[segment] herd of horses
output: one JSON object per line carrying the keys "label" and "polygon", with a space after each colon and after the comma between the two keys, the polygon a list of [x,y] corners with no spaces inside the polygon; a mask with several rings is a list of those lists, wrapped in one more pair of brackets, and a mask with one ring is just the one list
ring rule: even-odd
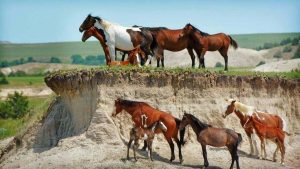
{"label": "herd of horses", "polygon": [[[199,60],[199,68],[205,68],[204,56],[207,51],[218,51],[223,56],[225,63],[225,71],[228,71],[228,49],[231,44],[235,50],[238,46],[235,40],[233,40],[231,36],[221,33],[210,35],[207,33],[201,31],[189,23],[185,25],[185,28],[173,30],[165,27],[144,27],[140,26],[126,27],[112,23],[99,17],[88,15],[79,28],[79,31],[84,33],[82,37],[82,41],[85,42],[89,37],[93,36],[98,39],[104,51],[107,65],[125,65],[129,64],[138,65],[143,65],[147,66],[151,63],[152,57],[155,57],[157,61],[157,67],[164,66],[164,50],[167,50],[175,52],[187,49],[192,61],[192,67],[195,67],[195,57],[194,50]],[[116,51],[123,51],[122,61],[116,61]],[[128,54],[128,58],[127,62],[124,62],[125,54]]]}
{"label": "herd of horses", "polygon": [[[136,156],[135,152],[139,145],[138,142],[140,139],[144,139],[144,147],[141,149],[145,151],[148,146],[149,157],[152,161],[152,144],[155,134],[162,133],[169,144],[171,151],[170,163],[175,159],[173,139],[176,143],[178,148],[180,164],[183,160],[181,147],[185,144],[184,137],[187,124],[191,126],[197,137],[197,141],[201,144],[204,163],[204,167],[208,167],[207,153],[206,146],[222,147],[226,146],[231,155],[232,162],[229,168],[233,168],[234,162],[236,162],[236,167],[239,168],[238,146],[242,141],[242,135],[228,128],[218,128],[200,121],[198,118],[191,114],[184,112],[182,119],[179,119],[166,112],[156,109],[144,102],[126,100],[118,98],[114,103],[115,109],[112,115],[114,117],[121,112],[124,111],[130,114],[135,125],[130,132],[130,139],[127,146],[127,159],[129,159],[129,150],[132,142],[134,139],[134,144],[133,148],[135,161],[136,160]],[[268,139],[274,142],[277,146],[273,156],[273,161],[276,161],[276,155],[279,149],[281,153],[281,159],[280,163],[284,165],[285,146],[284,144],[285,134],[291,135],[285,131],[285,123],[283,119],[277,115],[275,115],[264,112],[257,111],[254,107],[246,105],[233,99],[229,99],[227,108],[222,116],[225,118],[232,113],[236,114],[240,120],[241,125],[244,129],[250,141],[250,155],[253,155],[253,145],[252,141],[254,132],[258,136],[261,142],[261,148],[260,159],[266,159],[265,139]]]}

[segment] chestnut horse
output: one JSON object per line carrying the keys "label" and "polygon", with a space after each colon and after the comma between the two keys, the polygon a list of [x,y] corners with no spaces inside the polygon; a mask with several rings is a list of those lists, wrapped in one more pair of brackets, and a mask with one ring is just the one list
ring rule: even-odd
{"label": "chestnut horse", "polygon": [[[276,115],[266,113],[257,111],[252,106],[248,106],[244,104],[233,99],[229,99],[225,101],[227,101],[230,103],[227,107],[227,108],[224,114],[223,113],[223,118],[225,118],[229,115],[234,112],[240,120],[241,127],[242,126],[244,126],[247,121],[253,113],[257,114],[259,119],[255,119],[266,125],[270,127],[276,127],[282,129],[283,129],[285,123],[283,119]],[[253,140],[252,133],[253,135],[253,127],[249,126],[250,127],[244,128],[244,129],[250,143],[250,155],[254,155]]]}
{"label": "chestnut horse", "polygon": [[208,145],[216,147],[221,147],[226,146],[231,154],[232,160],[230,168],[233,168],[234,162],[235,161],[236,161],[236,165],[238,169],[240,168],[239,165],[238,152],[237,154],[238,146],[242,141],[242,137],[240,133],[237,133],[230,129],[222,128],[216,128],[202,122],[194,116],[192,114],[184,113],[184,115],[180,124],[180,129],[181,129],[185,128],[188,124],[191,125],[191,126],[195,133],[197,137],[198,142],[201,144],[203,157],[204,159],[204,166],[207,167],[209,166],[208,159],[207,161],[207,156],[206,145]]}
{"label": "chestnut horse", "polygon": [[[205,69],[204,56],[207,50],[208,51],[217,51],[217,49],[222,56],[223,56],[225,63],[225,71],[229,70],[228,69],[228,49],[231,44],[234,48],[234,49],[238,48],[238,45],[235,40],[232,39],[232,37],[223,33],[213,34],[215,35],[210,35],[206,33],[201,31],[189,23],[183,28],[183,30],[180,35],[180,38],[191,37],[193,42],[197,45],[197,49],[196,51],[198,56],[199,62],[199,69],[201,66]],[[194,65],[195,60],[192,60],[192,61]]]}
{"label": "chestnut horse", "polygon": [[91,28],[85,31],[82,37],[82,41],[84,42],[89,38],[92,36],[94,36],[100,43],[102,47],[105,54],[106,60],[106,64],[109,65],[127,65],[130,63],[130,64],[140,64],[140,57],[145,58],[145,53],[141,50],[139,46],[135,49],[131,51],[125,51],[118,49],[115,50],[121,51],[124,53],[122,57],[122,61],[124,61],[125,54],[128,54],[128,58],[129,62],[128,64],[127,62],[120,62],[116,61],[112,63],[111,62],[111,58],[110,58],[108,46],[106,44],[106,39],[103,30],[99,29],[95,27],[91,27]]}
{"label": "chestnut horse", "polygon": [[111,59],[115,59],[115,50],[116,48],[120,49],[124,51],[129,51],[135,49],[138,45],[144,51],[147,57],[154,54],[153,53],[151,49],[151,45],[153,41],[153,37],[151,33],[147,30],[134,27],[126,27],[116,24],[110,22],[99,17],[94,17],[89,14],[80,26],[78,31],[82,32],[87,30],[94,26],[95,27],[102,30],[106,40],[105,44],[108,46],[109,52]]}
{"label": "chestnut horse", "polygon": [[[180,133],[180,140],[178,139],[178,135],[180,120],[175,118],[170,114],[156,109],[152,107],[148,104],[144,102],[140,102],[128,100],[119,99],[115,100],[115,112],[111,116],[115,116],[123,110],[124,110],[132,116],[132,119],[135,124],[136,127],[140,127],[145,128],[152,125],[156,122],[158,121],[162,122],[165,126],[166,128],[166,132],[164,132],[160,129],[156,129],[154,133],[163,133],[165,137],[165,138],[169,144],[171,151],[171,155],[170,162],[171,162],[175,159],[174,150],[174,144],[172,138],[174,139],[177,144],[179,151],[179,155],[180,163],[184,162],[183,161],[181,150],[181,146],[184,145],[184,140],[183,142],[184,134],[185,130],[181,130]],[[146,145],[145,143],[144,148]]]}
{"label": "chestnut horse", "polygon": [[[245,124],[244,126],[245,128],[249,127],[253,127],[255,129],[256,133],[259,138],[261,142],[261,152],[260,159],[266,159],[265,143],[265,139],[268,139],[274,142],[277,146],[277,147],[273,155],[273,161],[275,162],[278,149],[280,149],[281,155],[281,164],[284,165],[285,146],[284,143],[285,134],[284,131],[279,128],[275,127],[269,127],[266,125],[257,120],[257,117],[253,117],[256,115],[252,115],[249,119]],[[262,154],[264,149],[264,157]]]}

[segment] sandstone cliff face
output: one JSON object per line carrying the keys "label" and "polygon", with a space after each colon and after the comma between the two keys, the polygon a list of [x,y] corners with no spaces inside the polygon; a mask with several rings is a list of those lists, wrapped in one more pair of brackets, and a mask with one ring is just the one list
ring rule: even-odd
{"label": "sandstone cliff face", "polygon": [[42,147],[53,146],[57,144],[60,139],[71,136],[78,135],[85,132],[86,137],[98,143],[120,144],[123,138],[128,136],[129,129],[133,124],[130,118],[126,113],[122,113],[116,118],[111,118],[111,114],[114,109],[113,103],[116,98],[130,99],[144,101],[159,109],[170,113],[177,117],[181,118],[184,111],[189,112],[194,114],[202,120],[215,126],[232,128],[237,131],[243,133],[242,129],[235,114],[223,119],[221,115],[225,110],[226,103],[225,98],[235,98],[246,104],[254,106],[259,110],[266,111],[270,113],[280,115],[288,124],[288,131],[294,133],[300,133],[300,126],[299,122],[300,118],[300,80],[289,80],[278,78],[230,76],[220,75],[208,73],[201,73],[185,72],[179,73],[150,71],[146,72],[140,72],[136,70],[129,72],[125,72],[98,70],[93,70],[89,71],[79,71],[60,73],[54,73],[45,78],[46,83],[60,98],[52,106],[49,110],[49,114],[42,126],[37,137],[37,145]]}

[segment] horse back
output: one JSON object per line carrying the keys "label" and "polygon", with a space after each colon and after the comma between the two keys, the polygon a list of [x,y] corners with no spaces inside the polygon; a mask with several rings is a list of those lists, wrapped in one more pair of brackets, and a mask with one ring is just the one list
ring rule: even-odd
{"label": "horse back", "polygon": [[280,116],[276,115],[263,112],[257,112],[257,113],[259,117],[255,116],[255,119],[259,120],[262,123],[269,127],[276,127],[282,129],[283,129],[283,121]]}

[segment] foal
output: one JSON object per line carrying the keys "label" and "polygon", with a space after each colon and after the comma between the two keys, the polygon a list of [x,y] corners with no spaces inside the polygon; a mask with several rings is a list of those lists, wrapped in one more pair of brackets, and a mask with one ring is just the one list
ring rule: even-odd
{"label": "foal", "polygon": [[193,115],[186,113],[184,113],[184,115],[180,124],[179,128],[182,129],[187,125],[190,124],[197,136],[197,141],[201,144],[202,148],[202,152],[204,160],[204,166],[208,168],[209,162],[208,164],[207,156],[206,145],[208,145],[216,147],[221,147],[226,146],[228,149],[230,153],[232,158],[232,162],[230,168],[231,169],[233,168],[234,162],[235,161],[236,161],[236,165],[238,169],[240,168],[239,165],[238,154],[237,152],[238,146],[241,142],[242,141],[242,137],[240,133],[237,133],[232,130],[224,128],[217,128],[213,127],[210,125],[203,123]]}
{"label": "foal", "polygon": [[148,156],[153,162],[152,155],[152,145],[154,138],[155,134],[155,130],[158,128],[164,131],[164,132],[166,131],[166,127],[162,125],[163,124],[159,121],[157,121],[151,126],[146,129],[144,129],[140,127],[133,127],[130,132],[130,139],[127,146],[127,160],[129,160],[129,150],[133,140],[134,142],[133,150],[134,154],[134,158],[136,162],[137,161],[136,154],[136,150],[139,146],[139,140],[142,139],[147,142],[148,150]]}
{"label": "foal", "polygon": [[[251,126],[255,129],[256,133],[259,138],[261,142],[261,150],[260,159],[265,159],[266,157],[266,152],[264,151],[262,150],[265,150],[265,139],[268,139],[276,143],[277,147],[273,155],[273,161],[276,161],[276,156],[278,149],[280,149],[281,155],[281,164],[284,165],[285,146],[284,143],[285,134],[283,130],[279,128],[275,127],[269,127],[256,120],[256,119],[253,114],[245,124],[244,126],[245,128]],[[263,153],[264,152],[264,157],[262,157]]]}

